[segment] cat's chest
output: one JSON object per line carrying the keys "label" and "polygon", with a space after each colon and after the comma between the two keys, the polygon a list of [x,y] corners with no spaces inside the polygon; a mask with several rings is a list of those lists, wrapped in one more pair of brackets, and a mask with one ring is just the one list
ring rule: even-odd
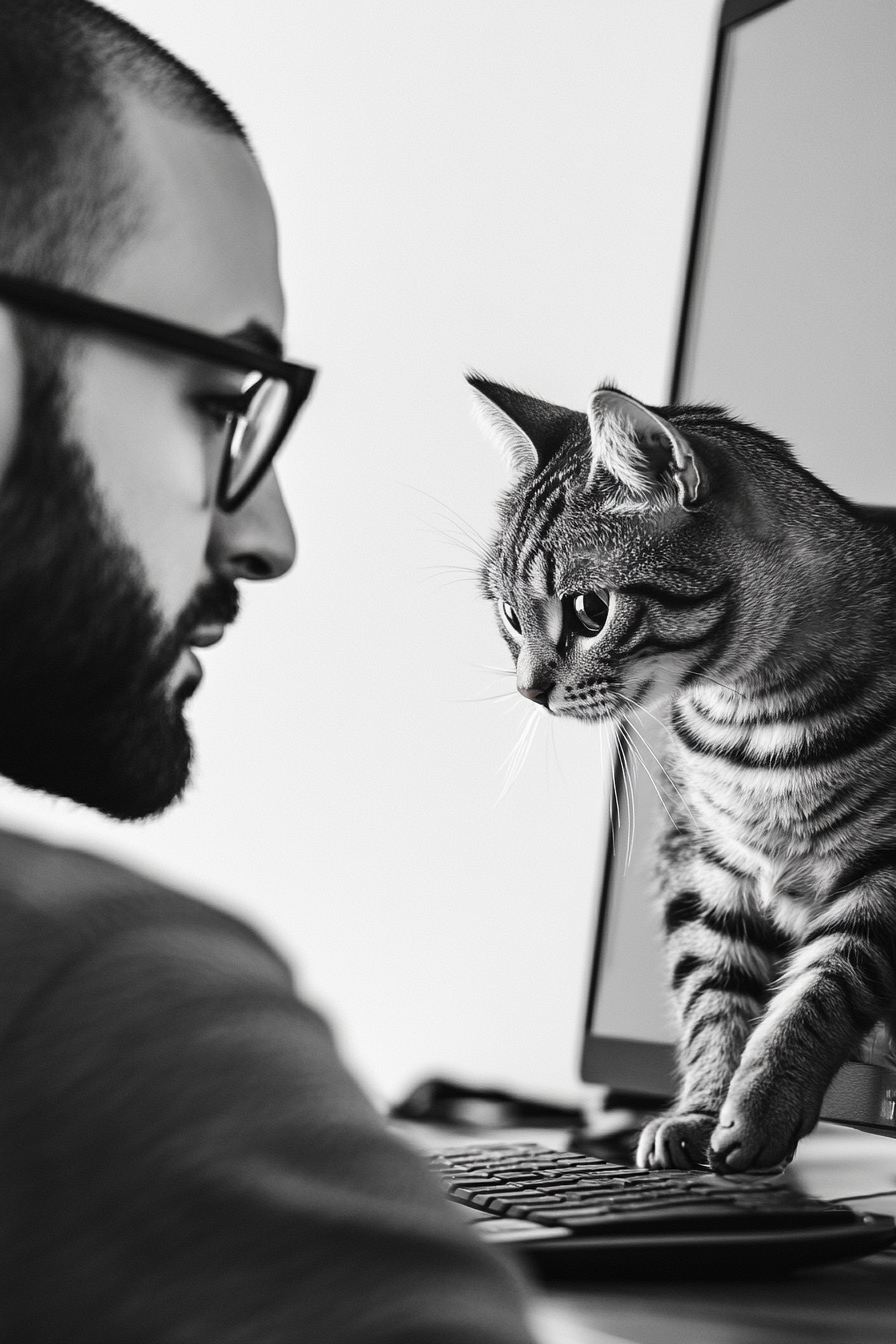
{"label": "cat's chest", "polygon": [[816,837],[813,815],[818,802],[817,792],[801,771],[792,769],[757,769],[715,760],[695,760],[691,757],[679,774],[684,783],[684,794],[688,806],[701,828],[725,833],[738,838],[744,843],[779,849],[783,846],[815,848]]}
{"label": "cat's chest", "polygon": [[688,812],[688,824],[700,840],[706,840],[729,872],[746,877],[758,903],[771,911],[776,922],[793,933],[801,929],[818,894],[835,886],[842,867],[842,847],[819,835],[812,813],[812,801],[806,796],[805,781],[780,771],[762,779],[745,770],[693,765],[682,795]]}
{"label": "cat's chest", "polygon": [[[681,716],[674,750],[675,774],[680,783],[683,803],[696,830],[710,837],[736,868],[756,876],[786,870],[817,879],[836,868],[843,826],[829,827],[831,802],[843,791],[844,781],[836,773],[809,768],[798,759],[805,729],[797,722],[748,724],[719,721],[685,712]],[[848,810],[839,820],[848,827]]]}

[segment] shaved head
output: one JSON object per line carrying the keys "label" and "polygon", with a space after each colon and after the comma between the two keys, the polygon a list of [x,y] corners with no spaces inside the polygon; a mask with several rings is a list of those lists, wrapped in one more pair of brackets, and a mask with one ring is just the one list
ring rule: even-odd
{"label": "shaved head", "polygon": [[196,73],[139,30],[88,0],[0,0],[0,268],[58,283],[86,286],[139,226],[140,202],[134,195],[122,151],[121,108],[126,95],[142,97],[174,116],[246,140],[245,131],[224,102]]}

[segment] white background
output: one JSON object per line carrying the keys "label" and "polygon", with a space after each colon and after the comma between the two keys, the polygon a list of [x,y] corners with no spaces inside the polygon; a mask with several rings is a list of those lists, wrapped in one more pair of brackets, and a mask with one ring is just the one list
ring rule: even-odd
{"label": "white background", "polygon": [[317,390],[282,461],[281,476],[301,541],[300,563],[285,580],[248,591],[240,623],[204,659],[208,676],[191,710],[200,766],[186,801],[157,822],[129,827],[2,785],[0,820],[112,853],[242,912],[269,934],[295,965],[304,989],[335,1021],[345,1054],[374,1093],[390,1098],[434,1071],[560,1096],[574,1096],[597,867],[602,849],[605,775],[600,732],[570,723],[540,724],[528,760],[502,799],[503,765],[528,717],[521,698],[488,699],[511,690],[508,656],[468,572],[476,559],[443,536],[456,511],[471,528],[487,532],[504,473],[470,419],[465,366],[579,409],[598,379],[609,375],[647,401],[665,399],[717,6],[710,0],[122,0],[111,6],[190,62],[225,96],[248,126],[279,211],[291,354],[323,368]]}

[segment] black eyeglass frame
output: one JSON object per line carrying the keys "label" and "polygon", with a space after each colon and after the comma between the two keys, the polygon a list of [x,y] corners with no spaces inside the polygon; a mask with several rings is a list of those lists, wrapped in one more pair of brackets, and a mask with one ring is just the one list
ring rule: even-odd
{"label": "black eyeglass frame", "polygon": [[267,471],[310,393],[316,374],[315,368],[298,364],[232,340],[94,298],[77,291],[0,271],[0,301],[15,309],[44,316],[63,323],[117,334],[177,353],[248,373],[256,372],[287,384],[288,396],[278,428],[259,463],[249,477],[232,497],[227,496],[232,463],[229,445],[223,456],[216,492],[216,506],[224,512],[234,512],[245,502]]}

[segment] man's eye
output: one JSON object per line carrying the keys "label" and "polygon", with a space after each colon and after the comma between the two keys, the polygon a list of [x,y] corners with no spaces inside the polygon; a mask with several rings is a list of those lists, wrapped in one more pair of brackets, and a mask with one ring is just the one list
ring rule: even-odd
{"label": "man's eye", "polygon": [[229,429],[237,416],[244,413],[246,408],[246,395],[218,393],[199,396],[194,398],[194,405],[201,416],[218,432],[223,432]]}

